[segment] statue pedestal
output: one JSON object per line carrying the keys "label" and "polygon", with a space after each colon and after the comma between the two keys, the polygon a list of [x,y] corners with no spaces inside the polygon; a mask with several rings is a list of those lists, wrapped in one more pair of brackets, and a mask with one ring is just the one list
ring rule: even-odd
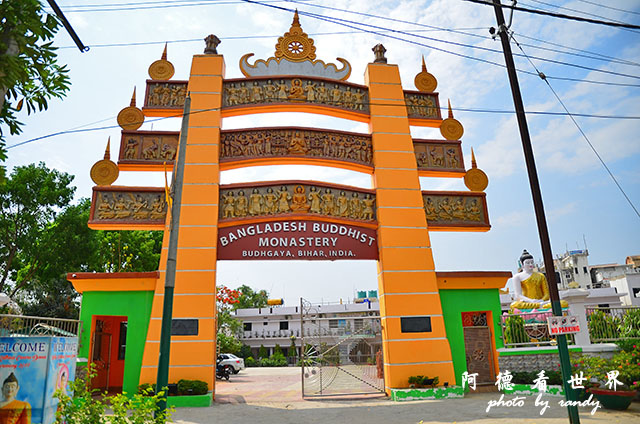
{"label": "statue pedestal", "polygon": [[580,332],[575,334],[575,344],[581,346],[591,345],[586,316],[586,307],[585,309],[586,300],[589,294],[588,290],[582,289],[567,289],[569,290],[559,292],[561,300],[566,300],[569,304],[569,315],[577,317],[580,327]]}

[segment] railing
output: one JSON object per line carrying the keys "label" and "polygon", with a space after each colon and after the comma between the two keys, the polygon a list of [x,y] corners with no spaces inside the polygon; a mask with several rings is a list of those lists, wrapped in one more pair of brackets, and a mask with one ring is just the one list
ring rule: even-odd
{"label": "railing", "polygon": [[[317,336],[340,337],[349,336],[356,333],[360,337],[373,337],[382,330],[379,325],[364,329],[353,329],[349,327],[331,328],[305,328],[304,336]],[[300,335],[300,329],[296,330],[272,330],[250,331],[244,331],[241,335],[241,339],[254,339],[277,338],[290,338],[293,336],[299,339]]]}
{"label": "railing", "polygon": [[[546,312],[535,312],[515,314],[505,314],[501,316],[501,324],[503,343],[506,348],[538,346],[553,346],[557,343],[555,337],[551,337],[548,330],[547,317],[552,316],[552,311]],[[574,344],[574,339],[572,334],[567,334],[567,344]]]}
{"label": "railing", "polygon": [[590,307],[586,309],[588,327],[591,341],[594,343],[600,343],[632,338],[640,338],[640,307],[631,306],[621,307]]}
{"label": "railing", "polygon": [[70,337],[79,336],[82,322],[79,320],[26,316],[16,315],[8,315],[0,314],[0,336],[16,336],[20,337],[27,336],[59,336]]}

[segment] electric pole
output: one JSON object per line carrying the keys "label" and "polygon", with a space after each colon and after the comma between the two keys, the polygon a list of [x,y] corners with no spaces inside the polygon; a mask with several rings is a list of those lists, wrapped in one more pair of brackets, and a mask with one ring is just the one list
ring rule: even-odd
{"label": "electric pole", "polygon": [[[562,308],[560,302],[551,247],[536,167],[526,118],[512,53],[510,46],[508,28],[505,24],[501,0],[493,0],[494,9],[498,26],[497,33],[500,38],[502,45],[518,122],[533,201],[539,235],[552,308],[553,315],[562,317]],[[571,376],[571,364],[565,335],[556,336],[566,400],[576,401],[576,393],[571,387],[568,380]],[[578,410],[576,406],[568,406],[569,419],[571,424],[580,424]]]}

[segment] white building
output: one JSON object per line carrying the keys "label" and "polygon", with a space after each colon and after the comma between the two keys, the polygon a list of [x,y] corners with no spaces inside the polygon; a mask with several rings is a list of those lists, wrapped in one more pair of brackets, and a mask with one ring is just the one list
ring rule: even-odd
{"label": "white building", "polygon": [[622,304],[626,306],[640,306],[640,267],[636,266],[632,257],[627,257],[627,264],[606,264],[593,266],[591,272],[595,284],[603,286],[609,286],[615,289],[621,296]]}
{"label": "white building", "polygon": [[588,256],[588,250],[573,250],[566,252],[561,256],[554,259],[554,264],[557,274],[559,277],[558,285],[559,289],[564,289],[569,288],[569,283],[574,282],[578,283],[579,288],[588,289],[592,288],[592,282],[591,275],[589,271]]}
{"label": "white building", "polygon": [[284,354],[288,355],[293,340],[299,356],[301,343],[322,342],[330,346],[354,335],[359,335],[352,347],[358,346],[358,353],[364,355],[374,355],[380,345],[380,336],[379,303],[377,298],[359,299],[360,303],[330,304],[312,304],[313,314],[305,314],[303,329],[301,331],[301,316],[300,305],[292,306],[276,306],[261,308],[239,309],[235,311],[235,318],[243,323],[243,331],[240,338],[241,343],[250,346],[253,358],[257,358],[260,346],[264,346],[267,350],[268,354],[272,354],[276,345],[280,345]]}

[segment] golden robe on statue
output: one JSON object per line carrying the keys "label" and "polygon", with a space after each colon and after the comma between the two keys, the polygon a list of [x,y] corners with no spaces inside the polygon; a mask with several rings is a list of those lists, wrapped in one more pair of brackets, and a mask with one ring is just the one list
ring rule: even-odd
{"label": "golden robe on statue", "polygon": [[550,299],[549,292],[547,282],[545,277],[542,273],[534,272],[529,278],[521,282],[522,294],[527,297],[533,299],[537,299],[546,301]]}
{"label": "golden robe on statue", "polygon": [[17,400],[14,400],[0,407],[0,424],[31,424],[31,408],[29,403]]}

